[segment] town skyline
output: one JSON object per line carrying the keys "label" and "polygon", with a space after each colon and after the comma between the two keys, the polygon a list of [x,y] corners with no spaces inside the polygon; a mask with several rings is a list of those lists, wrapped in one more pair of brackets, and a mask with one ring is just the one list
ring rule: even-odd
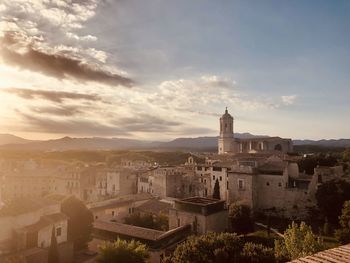
{"label": "town skyline", "polygon": [[90,0],[83,3],[59,1],[48,2],[37,0],[26,1],[26,6],[21,0],[5,1],[0,4],[0,46],[0,90],[1,100],[0,111],[1,133],[7,133],[30,139],[52,139],[64,137],[111,137],[166,141],[181,137],[218,136],[218,117],[222,115],[226,106],[235,119],[235,132],[284,137],[295,139],[334,139],[347,138],[350,133],[348,97],[350,59],[347,44],[350,39],[348,32],[350,4],[346,1],[331,2],[327,1],[296,1],[281,4],[276,1],[268,1],[264,3],[240,1],[219,4],[208,1],[179,1],[172,3],[154,0],[143,3],[132,1],[121,2]]}

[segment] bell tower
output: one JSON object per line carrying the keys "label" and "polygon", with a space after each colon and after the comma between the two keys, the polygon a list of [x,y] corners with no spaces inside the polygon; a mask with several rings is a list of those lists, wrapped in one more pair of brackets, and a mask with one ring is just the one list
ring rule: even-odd
{"label": "bell tower", "polygon": [[225,112],[220,119],[220,133],[218,141],[218,153],[221,154],[230,153],[234,153],[234,137],[233,124],[234,118],[228,113],[227,106]]}

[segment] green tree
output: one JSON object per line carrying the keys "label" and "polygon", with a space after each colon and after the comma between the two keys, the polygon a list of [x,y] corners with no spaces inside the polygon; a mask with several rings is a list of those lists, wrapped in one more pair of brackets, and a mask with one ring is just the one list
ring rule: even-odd
{"label": "green tree", "polygon": [[249,207],[245,205],[231,205],[230,207],[229,220],[231,224],[232,231],[238,234],[246,234],[253,231],[254,229],[254,224],[253,220],[251,216],[251,211]]}
{"label": "green tree", "polygon": [[172,256],[165,259],[164,262],[169,263],[213,263],[218,262],[233,263],[240,262],[240,251],[243,245],[240,239],[236,234],[226,233],[209,233],[199,236],[192,236],[188,238],[185,242],[177,246]]}
{"label": "green tree", "polygon": [[67,198],[62,202],[61,209],[63,213],[69,217],[68,222],[68,240],[73,241],[74,245],[74,249],[77,250],[82,249],[87,247],[87,243],[91,240],[92,225],[93,221],[93,216],[90,210],[86,207],[84,203],[78,199],[72,196]]}
{"label": "green tree", "polygon": [[335,179],[324,183],[319,186],[316,193],[316,198],[318,207],[325,217],[327,217],[330,223],[334,225],[338,225],[338,217],[340,216],[343,205],[345,201],[350,200],[350,183],[344,180],[339,179]]}
{"label": "green tree", "polygon": [[114,242],[108,242],[103,244],[100,248],[99,254],[97,258],[97,262],[102,263],[111,263],[115,262],[122,263],[146,263],[149,257],[149,253],[145,245],[137,241],[132,240],[128,241],[118,239]]}
{"label": "green tree", "polygon": [[261,263],[271,263],[275,262],[274,250],[271,248],[265,247],[265,246],[261,244],[257,244],[249,242],[248,242],[244,244],[243,249],[241,255],[241,260],[242,262]]}
{"label": "green tree", "polygon": [[343,154],[342,158],[344,162],[350,162],[350,147],[348,147],[343,153]]}
{"label": "green tree", "polygon": [[292,222],[292,225],[289,225],[288,229],[284,233],[284,238],[282,241],[278,240],[275,241],[275,255],[278,260],[281,260],[281,258],[285,257],[289,260],[291,259],[293,260],[298,258],[307,256],[315,253],[323,249],[323,244],[322,240],[314,235],[310,226],[306,225],[305,222],[301,222],[299,226],[297,223]]}
{"label": "green tree", "polygon": [[52,230],[51,238],[51,242],[48,253],[48,263],[58,263],[60,262],[58,248],[57,241],[55,233],[55,227],[53,227]]}
{"label": "green tree", "polygon": [[335,236],[341,244],[345,244],[350,243],[350,201],[346,201],[343,207],[341,216],[339,218],[340,229],[337,229],[335,232]]}
{"label": "green tree", "polygon": [[218,179],[216,179],[214,187],[213,196],[214,199],[220,199],[220,188]]}

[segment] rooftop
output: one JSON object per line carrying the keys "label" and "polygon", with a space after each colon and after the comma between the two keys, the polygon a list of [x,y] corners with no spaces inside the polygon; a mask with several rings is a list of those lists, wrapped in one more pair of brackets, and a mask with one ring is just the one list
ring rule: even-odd
{"label": "rooftop", "polygon": [[26,226],[20,229],[19,232],[36,232],[46,227],[62,221],[68,220],[68,218],[65,214],[61,213],[57,213],[49,215],[43,216],[42,216],[39,221],[31,225]]}
{"label": "rooftop", "polygon": [[301,258],[291,261],[293,263],[345,263],[350,262],[350,244],[346,244],[348,245],[341,246],[331,249],[325,250],[309,256]]}
{"label": "rooftop", "polygon": [[223,201],[215,199],[203,197],[189,197],[191,198],[180,199],[182,200],[178,200],[175,202],[189,203],[204,206],[212,204],[220,203],[223,202]]}
{"label": "rooftop", "polygon": [[35,211],[40,209],[46,206],[57,204],[58,202],[51,200],[50,200],[43,198],[39,200],[40,199],[22,198],[16,198],[18,199],[14,199],[9,203],[3,206],[0,210],[0,217],[9,216],[15,216]]}
{"label": "rooftop", "polygon": [[94,229],[98,230],[102,230],[115,233],[116,234],[120,234],[120,235],[132,237],[146,240],[155,241],[163,234],[165,233],[164,231],[160,231],[146,228],[139,227],[125,224],[112,222],[114,223],[99,221],[95,221],[93,224]]}
{"label": "rooftop", "polygon": [[147,201],[134,209],[137,211],[138,211],[146,213],[152,213],[156,214],[163,213],[168,214],[170,208],[171,209],[173,204],[155,199],[150,199],[152,200]]}

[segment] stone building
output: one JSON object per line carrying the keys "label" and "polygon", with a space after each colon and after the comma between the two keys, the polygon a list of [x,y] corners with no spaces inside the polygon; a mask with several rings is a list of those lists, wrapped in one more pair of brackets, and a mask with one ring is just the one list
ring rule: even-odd
{"label": "stone building", "polygon": [[223,232],[227,231],[228,227],[228,211],[225,206],[225,201],[208,198],[198,197],[193,197],[175,201],[175,207],[169,211],[169,228],[172,229],[183,226],[187,225],[191,225],[192,232],[196,234],[204,234],[208,232]]}
{"label": "stone building", "polygon": [[107,174],[106,184],[107,188],[106,191],[107,195],[112,196],[118,196],[131,194],[135,194],[137,191],[137,177],[136,173],[129,169],[121,168],[123,169],[113,169],[108,171]]}
{"label": "stone building", "polygon": [[[68,217],[64,214],[60,212],[61,208],[59,203],[44,199],[38,200],[22,198],[5,205],[0,211],[0,260],[9,254],[30,255],[31,261],[27,257],[27,262],[47,262],[47,251],[51,243],[51,237],[53,233],[56,237],[60,257],[62,262],[68,262],[72,259],[73,253],[73,244],[67,241]],[[45,261],[37,261],[38,258],[43,258]]]}
{"label": "stone building", "polygon": [[234,137],[234,119],[228,112],[227,107],[225,112],[220,119],[220,132],[218,140],[218,154],[230,154],[256,152],[273,151],[277,151],[285,153],[293,151],[293,144],[291,139],[285,139],[278,137],[258,137],[246,139],[239,139]]}
{"label": "stone building", "polygon": [[138,188],[138,193],[146,192],[151,194],[156,197],[162,198],[171,197],[177,198],[182,196],[182,191],[183,183],[182,185],[183,179],[184,171],[182,167],[170,166],[159,166],[139,176],[137,180]]}
{"label": "stone building", "polygon": [[128,195],[112,199],[91,203],[87,205],[90,210],[93,214],[95,220],[110,222],[112,221],[119,222],[124,222],[124,218],[134,213],[136,208],[152,199],[152,195],[143,193],[145,194]]}

